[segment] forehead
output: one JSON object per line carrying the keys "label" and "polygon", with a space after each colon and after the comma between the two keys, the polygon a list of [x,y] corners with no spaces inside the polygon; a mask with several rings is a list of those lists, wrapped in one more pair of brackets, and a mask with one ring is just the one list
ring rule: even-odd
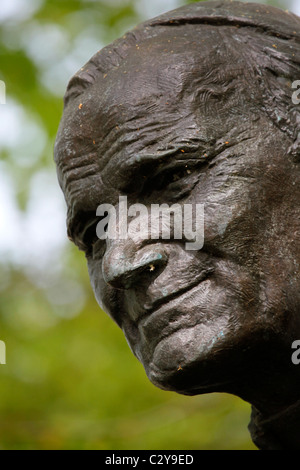
{"label": "forehead", "polygon": [[[59,176],[69,207],[78,205],[83,196],[87,208],[99,202],[99,194],[107,184],[111,188],[116,180],[126,175],[131,168],[135,170],[139,163],[148,159],[150,162],[163,155],[187,147],[204,149],[235,126],[239,115],[247,115],[250,110],[246,97],[249,93],[249,69],[244,62],[241,43],[236,40],[236,47],[228,47],[225,40],[226,35],[234,42],[233,28],[185,25],[185,28],[176,28],[176,33],[169,27],[156,36],[132,44],[124,57],[106,71],[98,72],[93,82],[78,96],[71,99],[65,108],[56,143],[56,156]],[[82,73],[88,76],[91,62],[83,68]],[[115,58],[115,52],[112,47],[111,53]],[[93,200],[98,192],[97,201]]]}

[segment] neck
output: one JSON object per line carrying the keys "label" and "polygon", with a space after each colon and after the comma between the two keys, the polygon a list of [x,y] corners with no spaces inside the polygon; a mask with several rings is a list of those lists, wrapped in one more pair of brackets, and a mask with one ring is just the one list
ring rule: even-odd
{"label": "neck", "polygon": [[252,440],[259,449],[264,450],[300,450],[300,365],[293,364],[291,358],[292,348],[271,347],[267,348],[263,346],[259,355],[247,371],[249,375],[248,380],[239,381],[236,389],[230,391],[252,405],[252,413],[249,428]]}
{"label": "neck", "polygon": [[269,413],[265,414],[252,406],[251,420],[249,426],[251,437],[256,446],[261,450],[300,450],[300,399],[298,401],[276,413],[270,415]]}
{"label": "neck", "polygon": [[[251,437],[256,446],[261,450],[300,450],[300,382],[299,371],[295,366],[292,368],[287,367],[285,371],[281,370],[281,374],[277,375],[273,372],[270,377],[266,372],[266,381],[260,380],[260,386],[254,387],[255,393],[243,397],[252,405],[252,409],[251,420],[249,426]],[[259,395],[256,390],[259,390]]]}

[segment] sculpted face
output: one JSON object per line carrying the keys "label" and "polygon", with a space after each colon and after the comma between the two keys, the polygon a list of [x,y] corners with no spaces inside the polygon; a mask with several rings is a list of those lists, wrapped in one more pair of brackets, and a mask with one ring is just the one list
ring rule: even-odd
{"label": "sculpted face", "polygon": [[[203,25],[195,29],[192,24],[176,30],[162,29],[158,35],[130,46],[118,64],[95,78],[92,63],[83,68],[83,91],[76,97],[76,79],[71,86],[56,145],[58,172],[68,206],[68,230],[72,239],[86,254],[91,283],[99,304],[122,329],[133,352],[142,363],[150,380],[159,387],[189,394],[219,391],[234,393],[252,402],[258,401],[254,391],[265,389],[266,398],[274,392],[274,382],[279,396],[284,396],[283,372],[286,378],[291,372],[290,350],[292,341],[300,335],[300,165],[287,153],[292,142],[262,109],[262,93],[257,84],[257,77],[246,55],[248,44],[231,27]],[[120,196],[126,196],[128,206],[139,203],[150,209],[152,204],[204,205],[204,247],[200,250],[186,250],[186,239],[152,239],[139,232],[128,240],[97,239],[97,207],[105,202],[118,209]],[[266,46],[271,47],[273,39],[266,38]]]}

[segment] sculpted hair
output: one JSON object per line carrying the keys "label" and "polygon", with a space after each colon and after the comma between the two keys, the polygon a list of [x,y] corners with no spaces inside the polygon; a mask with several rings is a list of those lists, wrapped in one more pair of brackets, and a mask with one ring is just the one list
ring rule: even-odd
{"label": "sculpted hair", "polygon": [[[295,81],[300,79],[300,18],[293,14],[260,4],[222,1],[213,1],[189,5],[167,13],[141,24],[110,45],[97,52],[74,76],[70,81],[64,99],[65,107],[84,92],[97,81],[105,79],[107,73],[113,68],[117,68],[126,57],[129,51],[135,48],[137,44],[150,39],[157,41],[160,35],[168,28],[173,28],[176,33],[180,31],[180,27],[190,24],[200,28],[204,25],[223,29],[229,31],[224,37],[223,49],[230,49],[232,54],[243,55],[243,64],[247,64],[250,74],[249,90],[255,94],[256,106],[271,119],[274,124],[289,137],[291,144],[288,153],[299,161],[300,157],[300,106],[293,103],[292,96],[294,92],[292,86]],[[242,46],[235,52],[237,41]],[[224,85],[222,93],[228,91]]]}

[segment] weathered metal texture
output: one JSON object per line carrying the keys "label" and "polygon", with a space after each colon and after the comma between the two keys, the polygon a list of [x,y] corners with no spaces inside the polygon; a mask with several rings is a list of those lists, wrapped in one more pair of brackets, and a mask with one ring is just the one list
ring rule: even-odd
{"label": "weathered metal texture", "polygon": [[[300,80],[300,18],[269,6],[248,3],[215,1],[189,5],[144,23],[100,51],[71,79],[65,98],[65,107],[56,142],[55,153],[59,179],[68,207],[68,232],[71,239],[85,251],[92,285],[99,304],[121,327],[133,352],[142,363],[150,380],[159,387],[189,395],[216,392],[235,394],[253,405],[253,419],[250,427],[253,439],[259,448],[284,448],[300,449],[300,437],[289,426],[290,407],[299,400],[300,370],[291,360],[291,343],[300,337],[300,160],[299,156],[300,108],[292,99],[294,80]],[[96,206],[105,203],[118,207],[120,195],[127,196],[128,204],[140,203],[150,208],[152,204],[205,204],[204,247],[197,251],[185,250],[185,239],[154,240],[141,235],[125,240],[99,240],[96,236]]]}

